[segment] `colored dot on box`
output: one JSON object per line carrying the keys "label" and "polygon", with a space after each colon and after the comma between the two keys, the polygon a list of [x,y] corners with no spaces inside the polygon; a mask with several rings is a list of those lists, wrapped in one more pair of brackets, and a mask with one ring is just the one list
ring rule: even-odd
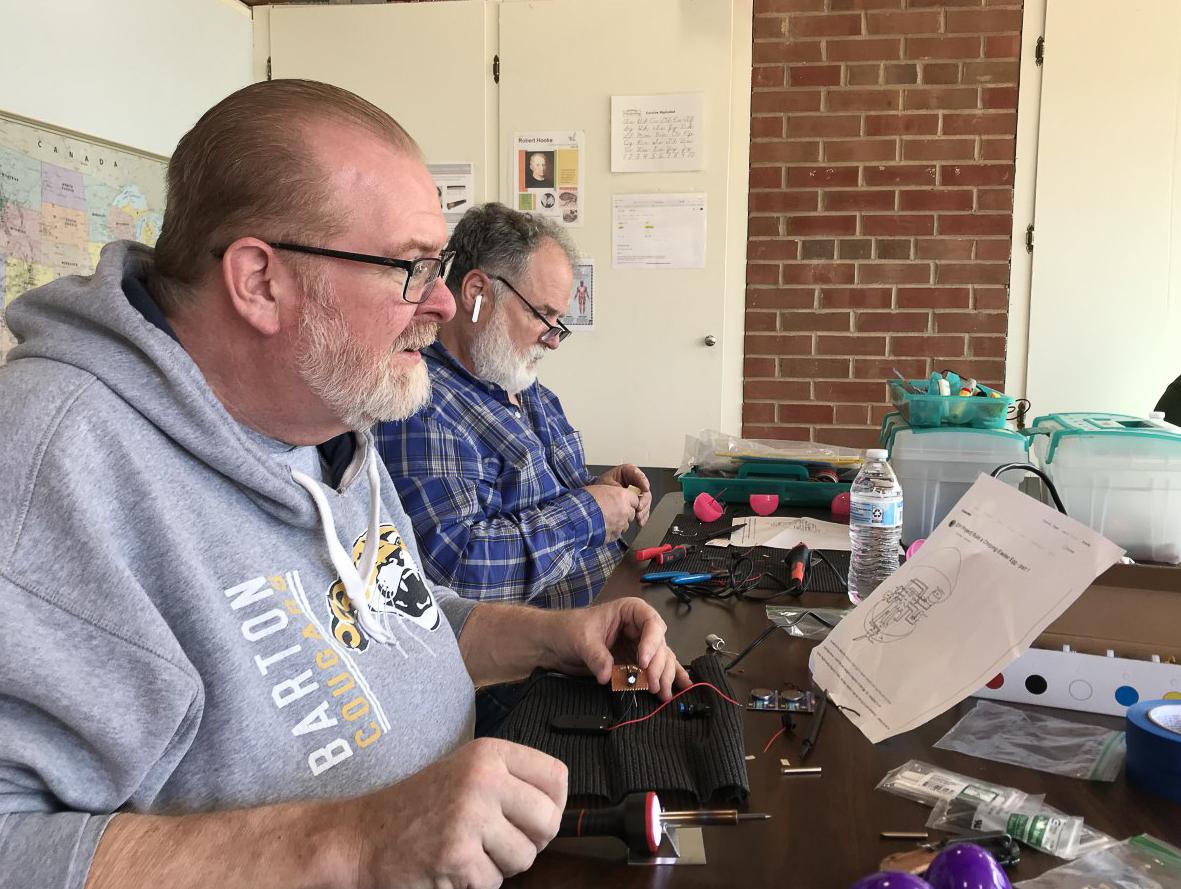
{"label": "colored dot on box", "polygon": [[1171,691],[1164,694],[1163,698],[1169,700],[1181,700],[1181,691]]}
{"label": "colored dot on box", "polygon": [[1115,693],[1115,698],[1118,703],[1123,706],[1131,706],[1137,703],[1140,697],[1138,692],[1135,688],[1125,685],[1118,688]]}
{"label": "colored dot on box", "polygon": [[988,689],[995,690],[999,689],[1005,684],[1004,674],[998,674],[993,679],[988,682],[986,686]]}

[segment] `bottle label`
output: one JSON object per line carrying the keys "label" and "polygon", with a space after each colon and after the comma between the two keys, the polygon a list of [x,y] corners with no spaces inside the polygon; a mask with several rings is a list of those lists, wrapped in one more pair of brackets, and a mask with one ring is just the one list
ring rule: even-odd
{"label": "bottle label", "polygon": [[862,502],[854,500],[850,505],[851,519],[851,524],[868,525],[877,527],[892,528],[901,527],[903,523],[903,503],[899,501],[876,501]]}

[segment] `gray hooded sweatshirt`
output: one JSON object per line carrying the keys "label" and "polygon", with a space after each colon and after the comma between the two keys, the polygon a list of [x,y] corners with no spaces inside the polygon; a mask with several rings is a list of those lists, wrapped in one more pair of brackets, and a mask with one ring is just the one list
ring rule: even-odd
{"label": "gray hooded sweatshirt", "polygon": [[0,839],[0,888],[81,887],[110,812],[184,813],[363,794],[416,772],[472,737],[473,689],[455,638],[473,604],[423,578],[411,526],[368,435],[358,435],[334,471],[314,447],[293,448],[250,431],[231,418],[179,343],[128,300],[141,293],[153,254],[140,244],[114,243],[105,248],[94,276],[65,278],[24,295],[9,307],[5,318],[20,342],[0,372]]}

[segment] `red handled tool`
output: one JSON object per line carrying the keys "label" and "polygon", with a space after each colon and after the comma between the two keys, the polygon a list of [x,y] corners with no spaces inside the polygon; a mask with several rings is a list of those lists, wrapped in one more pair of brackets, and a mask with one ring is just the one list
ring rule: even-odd
{"label": "red handled tool", "polygon": [[787,565],[789,569],[789,576],[794,589],[800,591],[806,590],[808,584],[812,554],[810,549],[805,543],[799,543],[789,551],[785,559]]}
{"label": "red handled tool", "polygon": [[685,545],[677,545],[665,544],[660,546],[637,550],[635,554],[636,561],[655,561],[655,565],[663,565],[675,562],[686,556],[690,549]]}

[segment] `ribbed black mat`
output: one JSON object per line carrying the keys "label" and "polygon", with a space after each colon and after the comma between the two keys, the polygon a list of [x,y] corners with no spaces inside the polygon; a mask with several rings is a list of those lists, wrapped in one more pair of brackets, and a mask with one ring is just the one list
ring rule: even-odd
{"label": "ribbed black mat", "polygon": [[[531,746],[562,760],[569,767],[569,794],[572,805],[612,804],[631,792],[657,790],[665,807],[745,802],[749,794],[742,724],[743,709],[724,700],[707,687],[692,690],[647,721],[599,734],[571,734],[552,731],[550,719],[563,715],[611,716],[614,724],[655,712],[661,702],[648,693],[615,693],[593,681],[538,672],[529,680],[518,701],[496,731],[494,736]],[[692,680],[711,683],[733,698],[734,696],[716,656],[705,654],[688,667]],[[712,713],[698,719],[678,716],[677,702],[711,705]]]}
{"label": "ribbed black mat", "polygon": [[[769,547],[758,547],[743,549],[736,547],[694,546],[686,557],[665,567],[650,563],[649,571],[673,570],[697,572],[727,570],[739,556],[748,556],[754,560],[756,573],[765,575],[758,588],[764,590],[783,589],[790,584],[790,571],[785,560],[788,551]],[[813,559],[811,576],[807,592],[846,594],[850,555],[848,551],[818,550],[823,559]],[[690,512],[677,517],[661,542],[668,544],[694,544],[700,534],[717,526],[703,525]],[[746,516],[736,514],[726,525],[741,524]]]}
{"label": "ribbed black mat", "polygon": [[[679,571],[704,572],[727,570],[734,559],[744,555],[754,559],[756,572],[765,575],[757,587],[761,590],[784,589],[790,582],[789,569],[785,560],[788,551],[767,547],[756,547],[750,550],[743,550],[736,547],[723,548],[710,546],[690,551],[684,558],[666,567],[652,565],[648,571],[675,570]],[[813,558],[808,592],[843,594],[847,592],[845,578],[849,571],[850,553],[846,551],[818,550],[823,559]],[[677,542],[675,536],[664,542]]]}

